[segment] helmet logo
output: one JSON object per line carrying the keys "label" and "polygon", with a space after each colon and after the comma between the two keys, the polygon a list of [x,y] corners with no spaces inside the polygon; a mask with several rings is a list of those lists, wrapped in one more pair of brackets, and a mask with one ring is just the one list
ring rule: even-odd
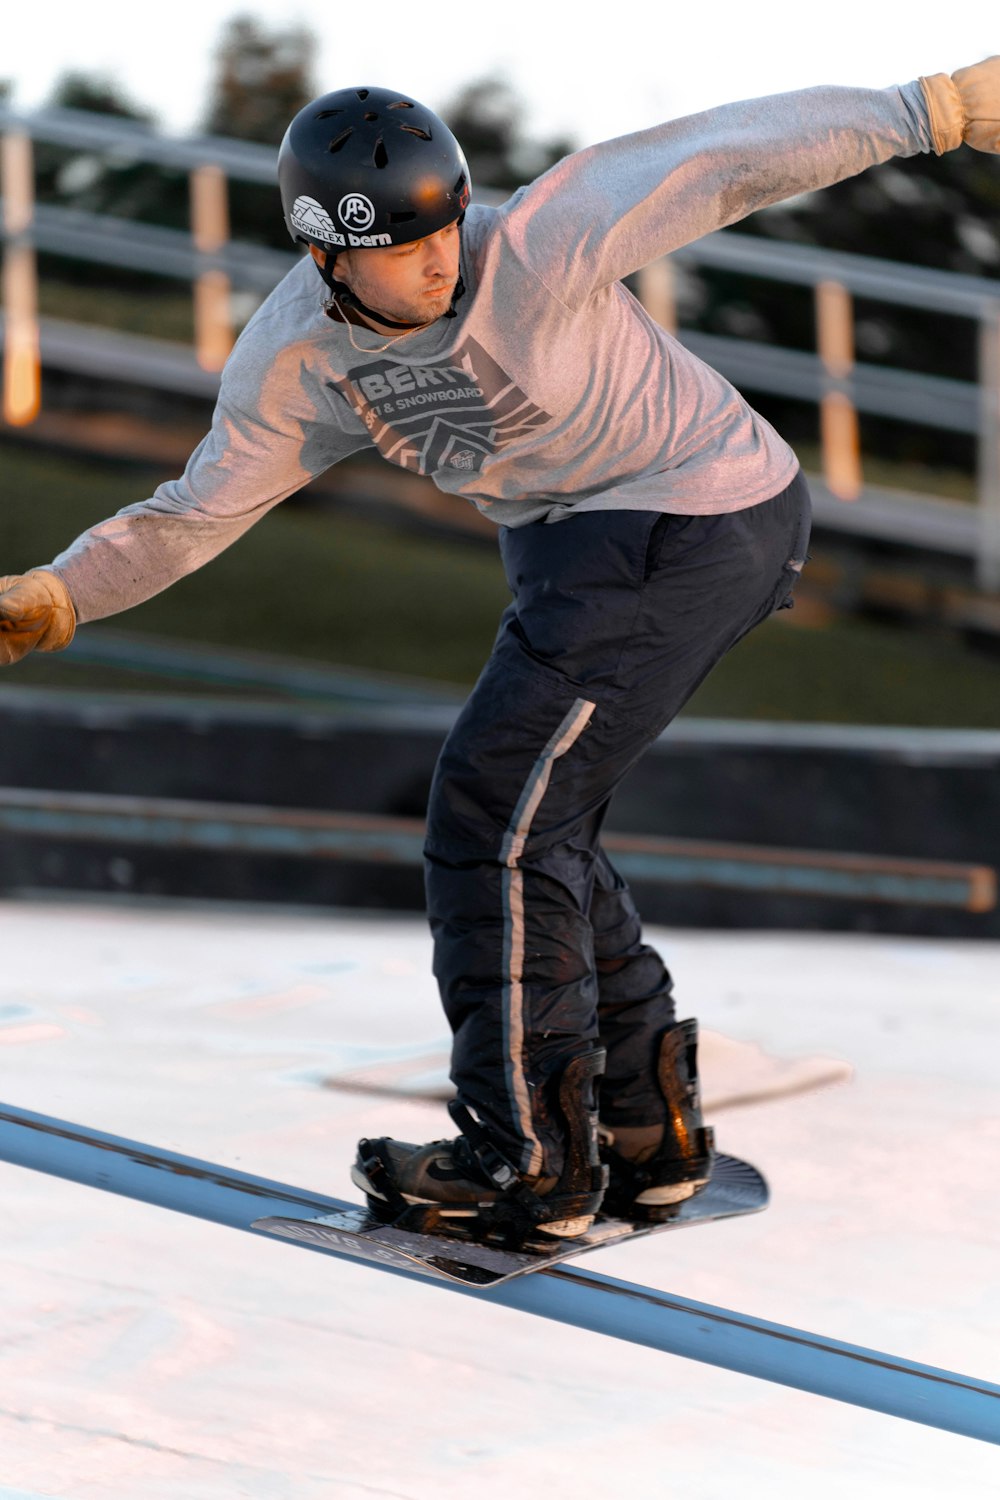
{"label": "helmet logo", "polygon": [[316,199],[302,195],[295,199],[290,215],[291,222],[296,229],[311,239],[323,240],[329,243],[335,243],[341,238],[325,208]]}
{"label": "helmet logo", "polygon": [[344,196],[338,204],[337,213],[344,226],[357,232],[362,232],[369,229],[375,221],[375,207],[365,195],[358,193],[352,193]]}

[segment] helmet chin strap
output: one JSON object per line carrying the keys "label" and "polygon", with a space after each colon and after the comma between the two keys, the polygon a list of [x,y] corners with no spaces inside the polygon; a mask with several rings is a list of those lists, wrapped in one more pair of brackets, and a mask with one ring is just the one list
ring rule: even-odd
{"label": "helmet chin strap", "polygon": [[[381,326],[394,330],[411,331],[428,325],[422,324],[396,321],[381,312],[369,307],[345,284],[338,281],[331,275],[324,277],[342,308],[354,308],[367,318],[376,320]],[[456,316],[455,304],[465,291],[463,279],[459,275],[449,307],[441,317],[452,318]]]}
{"label": "helmet chin strap", "polygon": [[[356,309],[367,318],[372,318],[386,328],[404,331],[414,330],[427,325],[395,321],[377,310],[370,308],[344,283],[337,280],[334,274],[335,257],[327,250],[322,263],[316,262],[320,275],[342,307]],[[455,305],[465,291],[464,283],[460,274],[447,312],[440,316],[451,318],[456,316]]]}

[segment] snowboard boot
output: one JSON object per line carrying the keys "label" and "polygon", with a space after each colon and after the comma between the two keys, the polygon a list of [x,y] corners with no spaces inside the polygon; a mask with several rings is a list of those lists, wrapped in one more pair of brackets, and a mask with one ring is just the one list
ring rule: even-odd
{"label": "snowboard boot", "polygon": [[466,1107],[454,1100],[448,1110],[461,1133],[456,1139],[415,1146],[388,1138],[360,1141],[351,1180],[366,1193],[370,1210],[380,1219],[406,1229],[478,1239],[492,1239],[513,1247],[534,1236],[575,1238],[588,1231],[600,1206],[608,1175],[597,1151],[597,1112],[586,1105],[595,1079],[603,1069],[605,1053],[595,1050],[568,1063],[558,1077],[557,1097],[566,1132],[566,1160],[561,1175],[530,1177],[517,1170]]}
{"label": "snowboard boot", "polygon": [[697,1066],[698,1021],[691,1019],[674,1024],[662,1036],[658,1061],[658,1084],[666,1106],[666,1123],[646,1126],[599,1126],[602,1158],[609,1169],[609,1184],[602,1207],[605,1216],[654,1222],[670,1218],[675,1205],[694,1195],[710,1179],[714,1145],[713,1131],[702,1122]]}

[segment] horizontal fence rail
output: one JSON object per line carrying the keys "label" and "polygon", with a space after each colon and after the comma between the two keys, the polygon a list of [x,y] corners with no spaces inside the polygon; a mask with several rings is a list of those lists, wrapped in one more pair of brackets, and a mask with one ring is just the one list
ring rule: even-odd
{"label": "horizontal fence rail", "polygon": [[851,253],[795,244],[733,230],[717,231],[673,252],[670,259],[679,263],[737,272],[809,287],[828,279],[842,284],[855,296],[910,307],[975,318],[995,310],[1000,302],[1000,281]]}
{"label": "horizontal fence rail", "polygon": [[[974,383],[855,363],[852,373],[854,391],[859,409],[871,414],[930,425],[954,432],[976,434],[979,424],[979,387]],[[824,371],[816,354],[780,348],[753,340],[690,331],[684,333],[684,343],[695,354],[727,375],[734,384],[755,387],[790,399],[819,401],[824,387]]]}
{"label": "horizontal fence rail", "polygon": [[209,135],[167,136],[132,121],[93,112],[52,107],[25,114],[9,109],[0,109],[0,131],[20,130],[30,135],[34,140],[83,152],[105,154],[118,163],[148,162],[185,172],[202,165],[219,165],[234,179],[270,186],[276,181],[277,148],[226,137]]}
{"label": "horizontal fence rail", "polygon": [[144,638],[100,626],[79,631],[66,649],[68,658],[79,664],[94,664],[186,682],[261,689],[297,700],[316,700],[323,703],[381,706],[457,706],[463,704],[468,692],[459,686],[412,676],[403,677],[367,670],[332,667],[322,663],[244,650],[214,649],[170,639]]}
{"label": "horizontal fence rail", "polygon": [[952,1372],[608,1277],[565,1267],[539,1271],[486,1292],[351,1256],[348,1250],[272,1236],[252,1226],[268,1216],[310,1218],[350,1208],[342,1201],[0,1103],[0,1161],[247,1232],[391,1274],[671,1354],[994,1444],[1000,1443],[1000,1386]]}
{"label": "horizontal fence rail", "polygon": [[[336,860],[409,866],[421,865],[425,829],[421,820],[369,814],[281,809],[233,804],[0,787],[0,831],[23,836],[244,854],[248,856]],[[996,906],[997,876],[991,867],[931,861],[607,833],[601,843],[625,879],[816,897],[958,908],[975,913],[989,912]]]}
{"label": "horizontal fence rail", "polygon": [[199,252],[189,231],[144,224],[138,221],[41,204],[34,211],[33,239],[37,249],[55,255],[188,281],[208,266],[224,270],[234,284],[266,295],[300,258],[292,251],[280,251],[231,239],[213,253]]}

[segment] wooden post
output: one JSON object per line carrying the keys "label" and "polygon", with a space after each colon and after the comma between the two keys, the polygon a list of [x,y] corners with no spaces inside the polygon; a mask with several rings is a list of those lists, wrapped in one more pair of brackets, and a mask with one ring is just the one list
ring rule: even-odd
{"label": "wooden post", "polygon": [[979,548],[977,559],[977,582],[982,590],[1000,592],[1000,303],[993,303],[983,314],[980,321],[979,354],[979,380],[980,402],[977,480],[980,525]]}
{"label": "wooden post", "polygon": [[860,457],[860,443],[857,413],[849,389],[854,363],[853,318],[852,298],[846,287],[836,281],[823,281],[816,286],[817,347],[824,371],[824,389],[820,402],[820,419],[824,477],[830,491],[841,500],[850,501],[858,499],[863,486]]}
{"label": "wooden post", "polygon": [[40,345],[37,312],[37,270],[31,231],[34,215],[34,178],[31,136],[16,130],[3,135],[0,157],[3,191],[3,223],[5,235],[2,275],[4,312],[3,419],[11,426],[25,426],[36,420],[41,405]]}
{"label": "wooden post", "polygon": [[[214,267],[207,267],[197,274],[194,289],[195,344],[197,362],[201,368],[210,371],[221,370],[232,348],[234,340],[230,310],[230,283],[226,273]],[[190,175],[190,189],[192,233],[198,255],[208,258],[218,255],[229,239],[229,224],[226,176],[220,168],[211,164],[204,164],[193,169]]]}
{"label": "wooden post", "polygon": [[650,316],[668,332],[675,334],[677,329],[676,301],[673,268],[667,258],[662,258],[642,268],[638,274],[638,298]]}

